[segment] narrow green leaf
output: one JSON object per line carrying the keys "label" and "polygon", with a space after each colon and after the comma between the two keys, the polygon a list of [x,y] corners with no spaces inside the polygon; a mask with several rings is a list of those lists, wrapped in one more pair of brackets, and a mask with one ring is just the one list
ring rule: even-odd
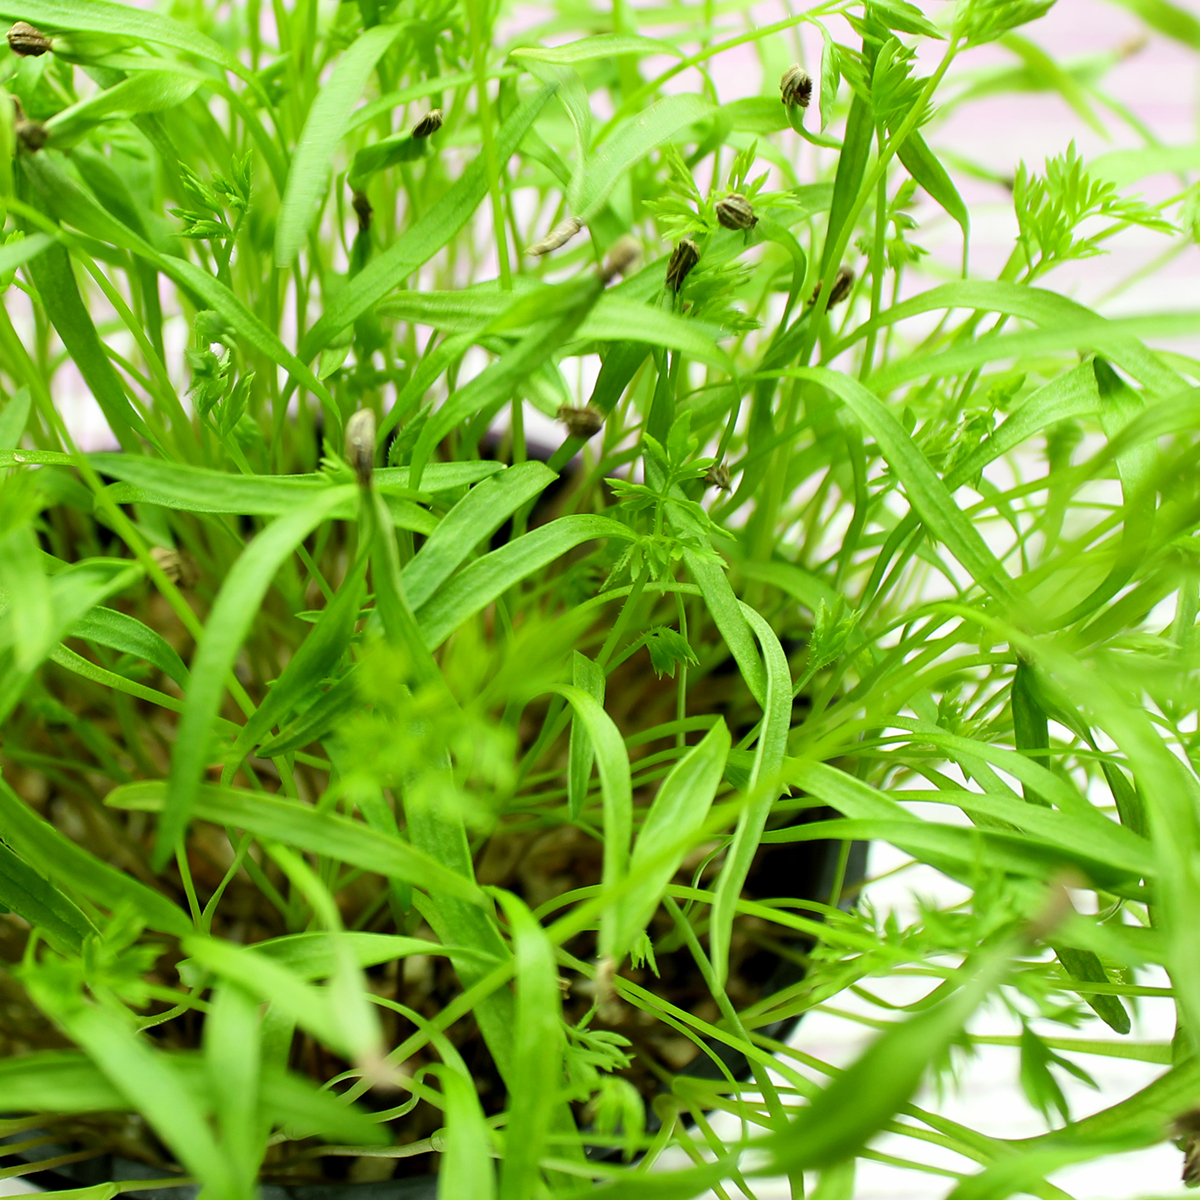
{"label": "narrow green leaf", "polygon": [[720,785],[731,743],[729,730],[720,717],[702,740],[678,761],[660,787],[647,812],[632,853],[628,874],[638,883],[621,901],[620,919],[614,938],[614,958],[620,962],[653,917],[667,886],[694,845]]}
{"label": "narrow green leaf", "polygon": [[[1152,1082],[1117,1103],[1073,1123],[1073,1136],[1091,1140],[1115,1139],[1155,1123],[1162,1129],[1175,1117],[1200,1103],[1200,1059],[1189,1056],[1174,1065]],[[1015,1140],[1013,1144],[1023,1149],[1054,1145],[1060,1139],[1060,1131],[1053,1131],[1043,1135]]]}
{"label": "narrow green leaf", "polygon": [[[145,457],[131,458],[106,454],[88,456],[99,471],[122,481],[111,486],[108,495],[118,503],[156,504],[186,512],[268,516],[282,516],[327,493],[331,483],[321,474],[272,476],[237,474]],[[384,494],[394,522],[415,532],[432,533],[437,523],[435,517],[401,494],[408,490],[409,468],[393,468],[376,471],[375,487]],[[490,463],[432,464],[421,482],[426,492],[447,491],[503,471],[503,465]],[[357,515],[357,498],[353,490],[342,490],[343,502],[329,514],[338,519],[351,519]]]}
{"label": "narrow green leaf", "polygon": [[260,1104],[260,1077],[262,1065],[262,1039],[261,1020],[255,995],[229,983],[214,989],[209,1010],[204,1021],[203,1045],[208,1087],[212,1096],[223,1151],[228,1159],[238,1200],[254,1200],[257,1191],[256,1182],[270,1129]]}
{"label": "narrow green leaf", "polygon": [[[0,1113],[49,1112],[79,1113],[128,1111],[134,1106],[81,1051],[77,1050],[36,1051],[0,1060]],[[357,1144],[378,1144],[385,1139],[379,1125],[366,1113],[302,1077],[277,1068],[266,1067],[259,1081],[264,1108],[274,1121],[283,1123],[296,1136],[322,1136],[332,1141]],[[164,1056],[187,1082],[198,1102],[212,1103],[205,1082],[205,1063],[196,1054],[169,1054]]]}
{"label": "narrow green leaf", "polygon": [[[429,205],[421,219],[346,284],[327,306],[319,321],[300,339],[299,357],[307,363],[339,334],[432,257],[460,231],[486,197],[490,185],[484,154],[477,156],[443,197]],[[543,88],[507,119],[497,133],[495,142],[496,162],[501,169],[517,149],[524,136],[553,93],[553,88]]]}
{"label": "narrow green leaf", "polygon": [[856,1164],[853,1159],[822,1170],[817,1185],[812,1194],[812,1200],[853,1200]]}
{"label": "narrow green leaf", "polygon": [[554,560],[585,541],[612,537],[628,540],[634,535],[629,527],[610,518],[579,513],[559,518],[472,562],[451,579],[441,590],[417,609],[415,614],[430,649],[435,648],[468,619],[492,602],[515,583],[541,570]]}
{"label": "narrow green leaf", "polygon": [[116,37],[129,37],[194,55],[243,76],[250,73],[237,59],[220,45],[188,24],[149,10],[135,8],[108,0],[3,0],[0,4],[0,15],[29,22],[39,27],[106,34]]}
{"label": "narrow green leaf", "polygon": [[1035,87],[1039,85],[1047,91],[1056,93],[1104,140],[1111,141],[1108,129],[1089,101],[1087,92],[1071,71],[1064,68],[1053,55],[1048,53],[1032,41],[1013,32],[1002,35],[1001,43],[1024,63],[1027,76],[1033,77]]}
{"label": "narrow green leaf", "polygon": [[974,450],[963,457],[945,477],[946,486],[952,490],[971,481],[987,464],[1061,421],[1095,413],[1101,404],[1091,364],[1085,364],[1050,381],[1034,392],[987,438]]}
{"label": "narrow green leaf", "polygon": [[857,198],[865,176],[875,130],[870,101],[855,93],[852,100],[837,169],[821,261],[820,274],[822,278],[829,272],[833,253]]}
{"label": "narrow green leaf", "polygon": [[195,73],[159,70],[139,72],[57,113],[45,123],[55,148],[63,148],[82,138],[89,130],[104,120],[128,118],[173,107],[187,100],[203,82],[203,77]]}
{"label": "narrow green leaf", "polygon": [[444,683],[437,663],[425,642],[407,599],[400,573],[399,555],[394,532],[390,526],[382,499],[370,488],[362,490],[360,526],[370,547],[371,577],[375,595],[375,607],[388,644],[404,652],[419,684],[432,687],[446,695]]}
{"label": "narrow green leaf", "polygon": [[430,153],[430,139],[416,139],[409,130],[365,145],[357,150],[346,173],[346,183],[353,190],[363,189],[369,182],[372,176],[402,163],[413,162]]}
{"label": "narrow green leaf", "polygon": [[1009,1196],[1030,1194],[1049,1175],[1068,1165],[1085,1162],[1108,1155],[1127,1152],[1151,1146],[1162,1139],[1162,1126],[1148,1121],[1142,1129],[1128,1132],[1122,1137],[1093,1142],[1074,1136],[1070,1128],[1059,1132],[1055,1142],[1040,1143],[1035,1147],[1020,1150],[1014,1157],[1006,1156],[991,1164],[984,1170],[965,1179],[948,1194],[946,1200],[1008,1200]]}
{"label": "narrow green leaf", "polygon": [[306,238],[317,213],[317,206],[327,183],[334,153],[345,132],[354,107],[380,58],[386,53],[405,25],[378,25],[364,31],[339,58],[333,72],[316,93],[288,171],[287,182],[276,223],[274,255],[277,268],[289,267]]}
{"label": "narrow green leaf", "polygon": [[[1044,289],[1003,281],[962,280],[936,287],[882,312],[873,326],[878,328],[922,313],[960,307],[982,312],[997,312],[1031,321],[1047,330],[1046,344],[1054,347],[1092,342],[1123,370],[1156,391],[1170,396],[1186,386],[1182,378],[1127,332],[1132,322],[1106,320],[1077,302]],[[1038,335],[1007,335],[1003,338],[985,338],[987,345],[975,344],[898,359],[867,380],[872,390],[882,396],[902,382],[947,368],[956,372],[990,360],[1011,357],[1014,353],[1009,337],[1036,339]],[[873,327],[870,323],[855,331],[855,337]]]}
{"label": "narrow green leaf", "polygon": [[6,625],[4,641],[11,650],[11,674],[0,700],[0,718],[6,718],[17,702],[28,680],[57,640],[58,624],[55,620],[53,594],[32,528],[22,524],[0,535],[0,586],[4,591]]}
{"label": "narrow green leaf", "polygon": [[[329,933],[319,930],[286,936],[255,944],[255,952],[279,963],[306,981],[325,978],[333,974],[337,966],[336,955]],[[443,944],[420,938],[352,931],[341,934],[342,939],[350,948],[359,967],[365,968],[399,960],[412,955],[445,955],[450,951]]]}
{"label": "narrow green leaf", "polygon": [[220,1195],[236,1195],[229,1161],[221,1151],[206,1120],[203,1107],[167,1055],[151,1046],[145,1038],[137,1035],[119,1013],[73,996],[66,996],[42,980],[41,971],[28,969],[22,972],[23,981],[40,1008],[51,1014],[77,1044],[82,1047],[119,1094],[140,1114],[182,1165]]}
{"label": "narrow green leaf", "polygon": [[21,387],[11,396],[0,411],[0,449],[12,449],[19,446],[27,425],[32,405],[31,394],[27,387]]}
{"label": "narrow green leaf", "polygon": [[61,244],[55,243],[29,259],[26,265],[44,310],[100,407],[113,434],[127,453],[139,453],[141,448],[138,438],[150,436],[141,417],[134,408],[106,353],[78,289],[67,250]]}
{"label": "narrow green leaf", "polygon": [[46,251],[58,242],[57,236],[42,232],[37,232],[21,237],[15,241],[0,245],[0,275],[8,274],[23,266]]}
{"label": "narrow green leaf", "polygon": [[633,341],[682,351],[690,357],[722,370],[734,371],[731,359],[716,343],[717,338],[727,335],[715,326],[678,315],[649,303],[624,296],[618,288],[604,294],[591,313],[582,322],[576,335],[579,339],[617,342]]}
{"label": "narrow green leaf", "polygon": [[[265,793],[202,784],[197,790],[191,814],[196,818],[245,830],[263,838],[335,859],[387,877],[404,880],[428,891],[438,890],[478,905],[484,901],[475,885],[400,839],[389,837],[358,822]],[[165,806],[169,784],[160,780],[121,785],[104,798],[108,806],[159,813]]]}
{"label": "narrow green leaf", "polygon": [[[569,737],[567,790],[569,813],[572,821],[578,821],[584,809],[594,756],[593,747],[581,719],[573,717]],[[589,695],[603,707],[606,679],[603,668],[576,650],[572,656],[572,684]]]}
{"label": "narrow green leaf", "polygon": [[226,679],[275,574],[300,543],[354,490],[349,487],[335,487],[272,524],[255,538],[230,569],[209,615],[204,634],[197,647],[171,764],[169,796],[158,827],[153,861],[160,870],[185,832],[202,775],[208,764],[216,719],[226,684]]}
{"label": "narrow green leaf", "polygon": [[82,1052],[77,1050],[35,1051],[18,1056],[0,1058],[0,1111],[8,1114],[28,1112],[52,1112],[83,1113],[128,1110],[130,1103]]}
{"label": "narrow green leaf", "polygon": [[710,955],[717,984],[723,986],[727,976],[729,951],[736,907],[771,810],[783,787],[781,775],[791,721],[792,688],[787,659],[771,626],[757,611],[743,604],[742,610],[762,649],[766,678],[762,722],[755,750],[746,799],[715,885],[710,928]]}
{"label": "narrow green leaf", "polygon": [[526,1200],[540,1191],[540,1167],[558,1100],[563,1053],[562,1004],[553,945],[523,902],[510,892],[495,892],[510,923],[514,951],[516,1001],[513,1064],[513,1084],[509,1092],[520,1099],[509,1110],[499,1188],[499,1200]]}
{"label": "narrow green leaf", "polygon": [[618,34],[599,34],[578,41],[555,47],[527,46],[511,50],[511,57],[521,60],[535,60],[563,64],[572,64],[616,57],[620,55],[639,56],[659,54],[680,58],[685,55],[678,47],[666,42],[638,35]]}
{"label": "narrow green leaf", "polygon": [[[521,62],[542,84],[556,86],[556,95],[571,124],[574,137],[574,155],[567,184],[565,200],[568,213],[579,212],[583,176],[593,136],[593,116],[587,87],[578,70],[562,61],[547,61],[536,54],[525,56],[523,50],[517,50],[514,55],[522,55]],[[539,137],[536,133],[531,138],[531,143]]]}
{"label": "narrow green leaf", "polygon": [[515,465],[503,473],[477,484],[452,508],[402,571],[404,588],[410,604],[416,609],[430,599],[459,566],[519,508],[542,492],[558,475],[543,464],[534,461]]}
{"label": "narrow green leaf", "polygon": [[62,221],[99,240],[110,242],[150,262],[187,291],[200,298],[204,306],[218,313],[239,338],[282,368],[319,398],[329,418],[331,427],[338,427],[338,415],[328,390],[243,301],[214,276],[187,260],[161,252],[109,213],[88,193],[83,190],[63,167],[62,156],[48,148],[35,155],[22,157],[21,166],[46,208]]}
{"label": "narrow green leaf", "polygon": [[[48,656],[49,660],[83,678],[122,693],[142,699],[173,712],[182,712],[183,704],[172,696],[96,666],[93,662],[60,644],[52,649]],[[216,726],[231,731],[237,727],[220,717]]]}
{"label": "narrow green leaf", "polygon": [[837,48],[824,24],[818,23],[823,42],[821,62],[819,102],[820,110],[820,130],[823,134],[835,108],[840,77]]}
{"label": "narrow green leaf", "polygon": [[516,309],[526,307],[550,314],[516,344],[455,393],[425,421],[412,452],[411,467],[413,482],[419,486],[421,474],[436,445],[462,421],[486,421],[510,398],[520,383],[550,360],[552,355],[573,337],[581,322],[603,293],[603,283],[595,275],[553,288],[551,296],[535,293],[521,299],[492,328],[503,325]]}
{"label": "narrow green leaf", "polygon": [[[941,788],[929,794],[933,803],[953,804],[972,817],[985,818],[980,824],[1000,823],[989,827],[1016,829],[1069,851],[1083,853],[1134,874],[1153,876],[1157,870],[1152,855],[1135,842],[1131,847],[1127,841],[1105,836],[1099,823],[1081,822],[1075,814],[1056,811],[1005,795],[988,792],[962,791]],[[913,800],[917,793],[902,793],[903,800]],[[845,808],[848,815],[860,815],[849,808]],[[893,811],[892,818],[901,814]],[[1111,822],[1101,817],[1110,827]]]}
{"label": "narrow green leaf", "polygon": [[683,556],[689,572],[699,587],[710,614],[737,664],[748,689],[760,705],[766,703],[767,681],[761,658],[756,649],[748,620],[730,585],[723,567],[706,556],[685,547]]}
{"label": "narrow green leaf", "polygon": [[1137,15],[1152,28],[1181,43],[1194,49],[1200,49],[1200,19],[1186,9],[1166,0],[1110,0],[1114,3]]}
{"label": "narrow green leaf", "polygon": [[31,810],[4,781],[0,779],[0,834],[19,856],[40,874],[110,910],[129,905],[150,928],[177,936],[186,935],[193,927],[188,917],[165,897],[129,875],[103,862],[68,839],[53,826]]}
{"label": "narrow green leaf", "polygon": [[296,750],[318,740],[360,704],[357,678],[353,668],[319,697],[311,705],[276,736],[263,743],[258,751],[262,757],[270,758]]}
{"label": "narrow green leaf", "polygon": [[78,638],[127,654],[133,655],[158,668],[182,688],[187,688],[188,672],[180,656],[159,633],[127,614],[98,605],[74,622],[67,631],[67,636]]}
{"label": "narrow green leaf", "polygon": [[911,176],[928,194],[960,226],[965,244],[969,237],[970,221],[968,209],[946,170],[919,133],[915,131],[909,133],[898,152],[898,157]]}
{"label": "narrow green leaf", "polygon": [[971,978],[940,1003],[893,1025],[814,1099],[789,1128],[764,1140],[771,1157],[763,1172],[780,1173],[831,1167],[856,1155],[867,1140],[914,1094],[929,1063],[947,1051],[972,1013],[1008,971],[1008,957],[1017,947],[1005,945],[994,950],[979,964]]}
{"label": "narrow green leaf", "polygon": [[[1165,146],[1151,145],[1134,149],[1112,151],[1089,161],[1088,174],[1097,180],[1110,182],[1122,189],[1147,177],[1162,173],[1177,173],[1200,170],[1200,141],[1190,144]],[[1200,35],[1200,21],[1197,26]]]}
{"label": "narrow green leaf", "polygon": [[238,946],[215,939],[193,936],[183,941],[182,948],[194,963],[272,1006],[332,1050],[348,1059],[354,1059],[357,1046],[334,1008],[332,989],[307,983],[280,962],[260,953],[253,947]]}
{"label": "narrow green leaf", "polygon": [[[725,334],[719,327],[660,308],[647,300],[628,295],[618,286],[602,294],[573,335],[574,341],[633,342],[684,351],[689,357],[727,371],[733,369],[730,358],[715,342]],[[378,304],[377,313],[425,324],[447,333],[466,333],[478,338],[492,321],[499,319],[513,304],[511,294],[500,293],[488,285],[461,292],[426,293],[400,292]],[[508,329],[515,334],[528,332],[533,322]],[[555,293],[547,287],[543,294],[552,297]]]}
{"label": "narrow green leaf", "polygon": [[1149,836],[1144,800],[1137,790],[1129,781],[1121,768],[1107,761],[1102,761],[1101,766],[1123,825],[1140,836]]}
{"label": "narrow green leaf", "polygon": [[902,482],[908,501],[934,536],[941,540],[977,583],[1001,599],[1011,602],[1017,597],[1012,581],[971,522],[960,510],[946,487],[894,415],[866,388],[848,376],[822,368],[794,368],[787,373],[821,384],[840,398],[876,441],[883,456]]}
{"label": "narrow green leaf", "polygon": [[888,820],[875,818],[826,821],[766,831],[760,841],[771,844],[828,839],[855,840],[884,839],[919,860],[954,878],[967,883],[975,879],[982,862],[990,868],[1041,881],[1066,868],[1075,868],[1098,887],[1131,897],[1144,896],[1139,874],[1075,847],[1021,834],[990,829],[899,819]]}
{"label": "narrow green leaf", "polygon": [[[1112,983],[1098,955],[1092,951],[1054,944],[1055,954],[1067,975],[1082,982]],[[1131,1030],[1131,1019],[1120,997],[1113,995],[1083,993],[1082,998],[1110,1028],[1120,1035],[1127,1035]]]}
{"label": "narrow green leaf", "polygon": [[50,944],[63,953],[80,953],[83,938],[95,932],[91,923],[71,900],[4,846],[0,844],[0,904],[16,913],[45,934]]}
{"label": "narrow green leaf", "polygon": [[365,1145],[384,1145],[390,1141],[386,1128],[378,1124],[373,1114],[353,1106],[331,1091],[319,1088],[303,1076],[275,1067],[267,1066],[260,1077],[260,1094],[264,1108],[273,1121],[283,1125],[290,1135],[298,1137],[317,1136],[331,1142]]}
{"label": "narrow green leaf", "polygon": [[[482,981],[497,961],[505,961],[510,954],[491,913],[461,902],[455,893],[430,889],[429,901],[421,903],[422,913],[438,937],[450,950],[451,961],[465,990]],[[462,812],[452,805],[444,805],[428,785],[406,789],[404,804],[408,833],[414,846],[457,878],[462,886],[474,887],[474,863]],[[512,1066],[513,1044],[513,996],[505,989],[494,990],[475,1007],[474,1014],[499,1073],[511,1092],[516,1084]],[[440,763],[432,765],[443,774],[446,789],[454,787],[448,753],[444,754]]]}
{"label": "narrow green leaf", "polygon": [[435,1064],[431,1070],[441,1082],[445,1105],[446,1128],[444,1150],[437,1178],[437,1200],[496,1200],[496,1179],[492,1161],[490,1132],[476,1090],[474,1081],[453,1068],[443,1064]]}
{"label": "narrow green leaf", "polygon": [[337,665],[350,643],[359,616],[364,587],[366,560],[363,555],[351,568],[334,597],[292,657],[257,709],[247,720],[225,762],[222,773],[222,784],[229,784],[246,756],[273,726],[280,724],[307,699],[313,690]]}
{"label": "narrow green leaf", "polygon": [[[632,832],[632,789],[628,754],[620,732],[610,716],[593,696],[579,687],[561,685],[551,689],[570,703],[575,719],[581,723],[592,746],[599,776],[603,809],[604,855],[602,882],[607,888],[624,879],[628,873]],[[609,909],[601,918],[600,951],[602,957],[612,957],[617,926],[615,910]]]}
{"label": "narrow green leaf", "polygon": [[697,95],[681,94],[663,98],[618,125],[604,142],[594,149],[585,171],[580,199],[579,219],[585,223],[591,220],[604,206],[620,178],[636,163],[662,143],[672,139],[690,126],[709,118],[716,111],[710,101]]}
{"label": "narrow green leaf", "polygon": [[[1029,664],[1019,659],[1011,684],[1010,699],[1013,722],[1015,744],[1018,750],[1028,754],[1044,766],[1049,766],[1049,737],[1048,720],[1038,701],[1031,677]],[[1048,807],[1050,802],[1028,785],[1023,785],[1025,800]]]}

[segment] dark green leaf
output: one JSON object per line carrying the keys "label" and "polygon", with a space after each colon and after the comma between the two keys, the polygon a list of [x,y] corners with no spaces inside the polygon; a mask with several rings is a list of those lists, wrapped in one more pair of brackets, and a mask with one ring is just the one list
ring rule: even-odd
{"label": "dark green leaf", "polygon": [[83,938],[94,932],[92,924],[70,899],[5,847],[0,844],[0,904],[24,918],[30,925],[40,929],[55,948],[64,953],[80,951]]}
{"label": "dark green leaf", "polygon": [[286,186],[276,223],[274,254],[277,267],[289,267],[305,240],[317,213],[317,206],[327,183],[334,153],[345,132],[354,107],[378,61],[387,51],[405,26],[397,24],[376,26],[363,32],[340,57],[332,73],[316,93],[290,164]]}
{"label": "dark green leaf", "polygon": [[226,679],[275,573],[301,542],[355,490],[349,487],[333,487],[281,518],[256,537],[229,572],[210,613],[203,637],[197,647],[171,765],[169,798],[160,821],[155,848],[155,863],[163,864],[185,832],[202,775],[207,766],[214,733],[214,723],[226,685]]}
{"label": "dark green leaf", "polygon": [[[381,254],[375,258],[337,294],[315,325],[303,336],[298,356],[307,363],[339,334],[432,257],[465,226],[487,194],[490,183],[484,154],[479,154],[442,198],[428,207],[424,216]],[[501,168],[517,149],[524,136],[553,93],[553,88],[543,88],[507,119],[496,135],[496,162]]]}
{"label": "dark green leaf", "polygon": [[0,835],[32,868],[70,891],[74,891],[111,910],[128,904],[150,928],[178,936],[186,935],[193,927],[188,917],[165,897],[129,875],[103,862],[71,841],[28,807],[4,781],[0,780]]}
{"label": "dark green leaf", "polygon": [[[249,831],[262,838],[278,841],[304,851],[327,856],[391,878],[409,881],[418,887],[441,891],[478,905],[483,900],[476,886],[398,838],[389,837],[350,819],[264,793],[201,784],[196,791],[192,811],[195,818]],[[114,807],[153,812],[163,811],[168,790],[167,781],[153,781],[122,786],[109,793],[105,802]]]}

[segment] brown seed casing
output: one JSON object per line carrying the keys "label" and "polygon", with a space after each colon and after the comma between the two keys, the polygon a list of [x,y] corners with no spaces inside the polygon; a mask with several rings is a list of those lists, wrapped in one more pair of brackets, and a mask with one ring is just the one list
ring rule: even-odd
{"label": "brown seed casing", "polygon": [[149,552],[151,557],[171,582],[177,585],[181,582],[183,573],[181,556],[176,549],[159,546],[152,546]]}
{"label": "brown seed casing", "polygon": [[1176,1139],[1176,1144],[1184,1155],[1182,1179],[1186,1186],[1193,1187],[1200,1185],[1200,1110],[1191,1110],[1177,1117],[1171,1126],[1171,1132]]}
{"label": "brown seed casing", "polygon": [[159,546],[152,546],[149,551],[150,555],[170,581],[177,586],[185,589],[194,587],[198,580],[199,574],[195,564],[191,557],[183,554],[175,548]]}
{"label": "brown seed casing", "polygon": [[640,257],[640,247],[636,239],[629,235],[622,235],[611,247],[600,269],[600,276],[606,284],[618,275],[624,277],[637,263]]}
{"label": "brown seed casing", "polygon": [[589,404],[581,407],[562,406],[558,409],[557,418],[564,423],[571,437],[590,438],[600,431],[604,423],[604,414],[594,406]]}
{"label": "brown seed casing", "polygon": [[45,146],[49,139],[49,132],[41,121],[29,119],[18,119],[14,125],[14,132],[20,147],[29,152],[37,152]]}
{"label": "brown seed casing", "polygon": [[729,491],[731,487],[731,474],[727,466],[723,464],[715,464],[708,469],[703,478],[706,485],[724,491]]}
{"label": "brown seed casing", "polygon": [[787,107],[807,108],[812,100],[813,82],[809,74],[798,65],[792,65],[783,75],[780,86],[782,102]]}
{"label": "brown seed casing", "polygon": [[669,259],[666,274],[666,284],[678,294],[687,276],[697,264],[700,258],[698,249],[692,240],[685,238],[676,245]]}
{"label": "brown seed casing", "polygon": [[442,109],[438,108],[430,111],[412,130],[412,139],[421,140],[428,138],[442,127],[444,120]]}
{"label": "brown seed casing", "polygon": [[354,470],[360,486],[367,487],[371,484],[374,463],[376,432],[376,419],[372,409],[360,409],[353,414],[347,422],[345,432],[345,459]]}
{"label": "brown seed casing", "polygon": [[7,40],[14,54],[24,57],[38,57],[48,52],[51,48],[51,39],[29,23],[19,20],[7,32]]}
{"label": "brown seed casing", "polygon": [[526,253],[531,256],[541,256],[559,248],[574,237],[583,227],[582,223],[575,217],[569,217],[557,225],[544,237],[527,248]]}
{"label": "brown seed casing", "polygon": [[[831,308],[843,301],[847,298],[853,286],[855,279],[855,273],[852,268],[844,265],[838,269],[831,291],[827,308]],[[815,304],[822,290],[822,281],[819,280],[810,299],[809,304]]]}
{"label": "brown seed casing", "polygon": [[373,211],[372,205],[364,192],[360,190],[354,190],[352,197],[352,207],[358,219],[359,232],[364,233],[369,232]]}
{"label": "brown seed casing", "polygon": [[758,220],[749,201],[739,193],[734,193],[716,203],[715,209],[717,218],[722,227],[732,230],[744,230],[755,227]]}

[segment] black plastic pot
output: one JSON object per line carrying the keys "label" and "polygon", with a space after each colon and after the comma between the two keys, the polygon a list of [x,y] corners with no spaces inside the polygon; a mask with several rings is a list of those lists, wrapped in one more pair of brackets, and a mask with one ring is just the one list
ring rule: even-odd
{"label": "black plastic pot", "polygon": [[[834,882],[841,842],[815,841],[770,845],[761,850],[745,889],[750,897],[776,898],[786,896],[815,901],[828,899]],[[375,1182],[261,1186],[260,1200],[436,1200],[437,1175],[431,1174]],[[25,1176],[27,1181],[48,1190],[61,1190],[106,1182],[163,1178],[162,1169],[116,1156],[106,1155]],[[761,952],[745,965],[763,980],[764,994],[771,994],[801,981],[805,969],[795,958]],[[195,1200],[199,1187],[171,1187],[125,1192],[133,1200]],[[744,1079],[751,1073],[745,1056],[722,1043],[709,1042],[709,1047],[735,1078]],[[866,843],[852,843],[845,879],[849,891],[865,877]],[[707,1054],[699,1054],[682,1073],[709,1079],[720,1078],[718,1067]],[[801,1018],[791,1017],[761,1028],[771,1039],[786,1040]],[[68,1147],[47,1144],[19,1157],[26,1162],[52,1159],[70,1151]],[[807,940],[799,935],[785,944],[802,951]],[[809,820],[825,814],[818,809],[807,814]],[[26,1140],[30,1135],[26,1131],[11,1140]],[[652,1112],[647,1113],[651,1128],[656,1122]],[[852,900],[845,900],[842,907],[850,907]]]}

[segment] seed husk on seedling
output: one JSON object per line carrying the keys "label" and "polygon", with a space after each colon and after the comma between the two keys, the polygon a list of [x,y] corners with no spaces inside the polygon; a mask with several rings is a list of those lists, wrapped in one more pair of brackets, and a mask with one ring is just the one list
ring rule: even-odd
{"label": "seed husk on seedling", "polygon": [[[835,276],[828,303],[827,308],[831,308],[845,300],[849,295],[856,278],[854,270],[846,265],[842,265]],[[821,293],[823,280],[818,280],[809,302],[810,306],[815,304]]]}
{"label": "seed husk on seedling", "polygon": [[787,69],[781,79],[780,88],[782,101],[785,106],[807,108],[811,102],[813,90],[813,82],[811,76],[798,65],[794,64]]}
{"label": "seed husk on seedling", "polygon": [[38,57],[52,50],[51,39],[32,25],[24,21],[17,21],[7,32],[7,41],[14,54],[23,57]]}
{"label": "seed husk on seedling", "polygon": [[757,224],[758,219],[750,202],[741,193],[734,193],[717,202],[715,209],[718,221],[726,229],[738,231],[752,228]]}
{"label": "seed husk on seedling", "polygon": [[559,420],[565,424],[571,437],[590,438],[603,428],[604,414],[592,404],[580,406],[560,406],[557,415]]}
{"label": "seed husk on seedling", "polygon": [[675,247],[669,259],[666,274],[666,285],[677,293],[680,291],[686,278],[699,261],[699,251],[694,241],[689,238],[684,238]]}
{"label": "seed husk on seedling", "polygon": [[369,487],[372,481],[374,465],[376,434],[376,419],[373,409],[361,409],[352,415],[345,425],[345,458],[354,471],[360,486]]}
{"label": "seed husk on seedling", "polygon": [[578,218],[568,217],[555,226],[544,237],[527,248],[526,253],[531,256],[542,256],[560,248],[580,232],[583,227],[582,223]]}
{"label": "seed husk on seedling", "polygon": [[444,122],[443,111],[439,108],[435,108],[425,115],[412,130],[412,137],[417,140],[422,140],[431,136],[441,128]]}

